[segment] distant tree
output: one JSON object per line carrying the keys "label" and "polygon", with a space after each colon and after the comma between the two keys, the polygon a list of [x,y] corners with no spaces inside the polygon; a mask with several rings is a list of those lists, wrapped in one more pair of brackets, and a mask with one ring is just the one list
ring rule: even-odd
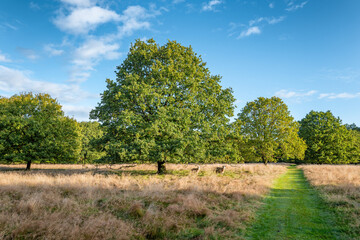
{"label": "distant tree", "polygon": [[260,97],[254,101],[250,102],[249,101],[238,116],[237,123],[237,131],[241,133],[245,139],[247,147],[242,150],[245,161],[261,161],[266,164],[269,162],[275,162],[279,159],[303,159],[306,146],[305,142],[298,136],[299,125],[290,114],[286,105],[280,98],[276,97],[268,98]]}
{"label": "distant tree", "polygon": [[15,95],[9,98],[0,97],[0,156],[7,162],[27,162],[26,170],[29,170],[32,162],[42,163],[65,162],[74,162],[78,159],[80,147],[79,128],[78,123],[74,120],[65,116],[59,104],[47,94],[41,94],[23,93],[25,94]]}
{"label": "distant tree", "polygon": [[195,53],[191,47],[185,47],[174,41],[170,41],[162,47],[157,44],[151,39],[145,42],[138,40],[131,46],[129,54],[122,64],[117,67],[117,81],[107,80],[107,88],[102,95],[101,102],[91,113],[91,119],[98,119],[107,130],[103,138],[107,153],[107,158],[119,162],[147,161],[158,163],[158,173],[163,173],[165,169],[165,162],[187,162],[204,160],[208,151],[206,144],[223,136],[221,132],[233,114],[233,104],[234,100],[231,89],[222,89],[220,82],[221,77],[217,75],[211,75],[209,70],[205,67],[206,63]]}
{"label": "distant tree", "polygon": [[103,136],[103,132],[98,122],[80,122],[81,132],[81,143],[80,162],[83,164],[88,163],[92,163],[96,160],[98,160],[102,158],[105,154],[100,144],[98,144],[99,139]]}
{"label": "distant tree", "polygon": [[322,112],[311,111],[300,122],[300,128],[299,135],[305,140],[308,147],[305,154],[305,161],[309,163],[343,164],[357,162],[359,161],[359,147],[355,132],[346,128],[342,123],[340,119],[333,116],[333,115],[330,111]]}
{"label": "distant tree", "polygon": [[345,126],[348,130],[352,130],[360,132],[360,127],[356,126],[356,124],[354,123],[352,124],[348,125],[350,124],[345,124]]}

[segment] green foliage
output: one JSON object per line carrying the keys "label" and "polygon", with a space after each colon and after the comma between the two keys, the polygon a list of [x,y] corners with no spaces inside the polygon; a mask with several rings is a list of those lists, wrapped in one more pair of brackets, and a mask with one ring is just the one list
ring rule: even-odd
{"label": "green foliage", "polygon": [[97,122],[80,122],[81,132],[81,143],[80,162],[84,164],[87,163],[92,163],[97,160],[101,159],[105,154],[102,148],[101,144],[98,143],[99,139],[104,135],[99,123]]}
{"label": "green foliage", "polygon": [[77,122],[73,119],[64,116],[60,106],[55,99],[46,94],[41,94],[23,93],[25,94],[15,95],[9,98],[1,97],[0,100],[0,152],[2,159],[8,162],[27,162],[29,169],[31,162],[44,163],[75,162],[78,158],[80,148],[79,133],[80,129]]}
{"label": "green foliage", "polygon": [[119,162],[145,161],[152,162],[192,162],[203,161],[213,154],[211,147],[211,142],[219,142],[223,141],[224,132],[229,119],[233,114],[233,104],[234,100],[231,89],[222,89],[220,85],[220,75],[211,75],[201,58],[194,53],[191,47],[184,47],[174,41],[170,41],[162,47],[157,44],[151,39],[146,42],[138,40],[131,46],[129,54],[122,64],[118,68],[116,81],[107,79],[107,88],[102,95],[101,103],[91,112],[91,119],[98,119],[107,130],[103,138],[103,143],[107,151],[108,160]]}
{"label": "green foliage", "polygon": [[360,151],[359,138],[359,134],[354,130],[349,130],[342,124],[340,119],[333,116],[333,115],[330,111],[322,112],[311,111],[300,122],[300,128],[299,135],[305,140],[308,147],[305,154],[305,161],[309,163],[330,164],[340,164],[355,163],[359,162]]}
{"label": "green foliage", "polygon": [[298,123],[294,121],[285,103],[278,97],[266,98],[261,97],[252,102],[248,102],[239,114],[239,118],[236,121],[235,130],[244,136],[246,143],[245,147],[241,148],[242,154],[246,161],[263,161],[265,164],[269,162],[275,162],[279,159],[303,159],[306,146],[303,140],[298,137]]}

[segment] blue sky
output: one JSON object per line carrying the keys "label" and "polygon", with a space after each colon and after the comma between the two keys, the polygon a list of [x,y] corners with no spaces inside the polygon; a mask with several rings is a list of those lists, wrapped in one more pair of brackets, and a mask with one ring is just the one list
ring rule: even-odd
{"label": "blue sky", "polygon": [[246,103],[261,96],[266,97],[277,96],[282,98],[289,108],[296,120],[301,120],[310,110],[323,111],[330,110],[346,123],[360,124],[360,0],[265,0],[257,1],[231,0],[161,0],[155,1],[81,0],[0,0],[0,95],[7,97],[20,92],[47,92],[61,103],[66,114],[80,120],[87,120],[89,111],[96,106],[105,87],[105,78],[115,79],[115,67],[120,65],[126,56],[130,45],[136,39],[154,38],[158,43],[163,44],[168,40],[175,40],[186,46],[191,45],[196,53],[201,55],[212,73],[222,75],[222,86],[233,88],[237,106],[236,115]]}

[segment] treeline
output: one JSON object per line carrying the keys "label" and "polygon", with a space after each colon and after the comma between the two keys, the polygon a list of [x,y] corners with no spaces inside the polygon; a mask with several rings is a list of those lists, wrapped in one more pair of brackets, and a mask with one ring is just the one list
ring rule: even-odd
{"label": "treeline", "polygon": [[184,47],[173,40],[161,47],[151,39],[145,42],[138,40],[131,46],[128,56],[118,68],[116,81],[107,79],[107,88],[101,96],[101,101],[95,109],[90,112],[90,117],[94,122],[79,122],[64,115],[59,103],[46,94],[25,93],[8,98],[0,97],[0,160],[9,163],[26,162],[29,169],[32,162],[47,163],[88,163],[101,162],[106,163],[151,162],[158,163],[158,173],[165,172],[165,162],[201,163],[224,162],[228,163],[251,162],[294,162],[342,164],[349,163],[359,163],[360,153],[360,131],[356,125],[343,125],[340,119],[333,116],[331,112],[320,112],[312,111],[298,122],[293,119],[285,103],[278,97],[266,98],[260,97],[252,102],[248,102],[232,123],[229,119],[233,116],[235,106],[231,88],[223,89],[220,84],[221,76],[211,75],[205,63],[190,47]]}

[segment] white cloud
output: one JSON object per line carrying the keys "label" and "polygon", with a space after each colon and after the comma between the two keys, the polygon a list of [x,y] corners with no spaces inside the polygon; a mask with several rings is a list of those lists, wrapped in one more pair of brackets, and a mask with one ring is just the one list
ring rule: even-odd
{"label": "white cloud", "polygon": [[215,11],[215,6],[218,5],[222,4],[222,1],[218,0],[212,0],[207,3],[204,3],[202,9],[202,11]]}
{"label": "white cloud", "polygon": [[118,59],[122,55],[119,51],[120,45],[112,42],[112,38],[106,39],[108,38],[98,38],[92,37],[94,38],[90,38],[78,48],[74,52],[72,63],[73,64],[73,68],[71,72],[70,81],[75,82],[81,82],[86,80],[90,75],[89,71],[94,69],[93,68],[96,64],[103,59],[110,60]]}
{"label": "white cloud", "polygon": [[129,6],[126,10],[125,9],[120,17],[120,21],[124,24],[121,24],[123,25],[118,27],[118,37],[122,37],[125,35],[131,35],[134,31],[142,29],[149,29],[150,27],[150,22],[146,21],[146,19],[153,17],[158,14],[160,14],[160,13],[156,11],[152,13],[140,6]]}
{"label": "white cloud", "polygon": [[308,2],[308,1],[301,2],[300,4],[295,4],[294,1],[290,1],[292,2],[289,2],[288,7],[284,10],[289,11],[295,11],[304,7]]}
{"label": "white cloud", "polygon": [[86,98],[94,98],[99,97],[81,90],[79,85],[71,84],[72,85],[54,83],[42,81],[33,80],[29,78],[30,73],[28,72],[10,68],[0,65],[0,91],[11,93],[27,92],[42,93],[47,93],[61,101],[70,102],[79,101]]}
{"label": "white cloud", "polygon": [[275,6],[275,4],[274,3],[270,3],[269,6],[269,8],[274,8]]}
{"label": "white cloud", "polygon": [[63,54],[64,52],[65,51],[61,49],[57,49],[54,45],[55,44],[48,44],[44,46],[44,50],[50,54],[52,56],[59,56]]}
{"label": "white cloud", "polygon": [[64,104],[63,106],[62,104],[62,109],[66,114],[67,115],[71,117],[75,117],[78,121],[88,121],[89,119],[89,114],[90,112],[93,108],[89,106],[84,106],[72,105]]}
{"label": "white cloud", "polygon": [[242,31],[240,35],[239,34],[238,39],[250,36],[250,35],[259,34],[261,33],[261,29],[260,31],[259,27],[255,26],[254,27],[250,27],[246,30]]}
{"label": "white cloud", "polygon": [[275,95],[281,98],[295,98],[311,96],[317,93],[317,91],[313,90],[312,90],[305,92],[301,91],[299,92],[291,91],[283,89],[275,93]]}
{"label": "white cloud", "polygon": [[109,10],[96,6],[85,8],[76,8],[72,10],[70,14],[66,16],[64,14],[60,14],[54,21],[54,23],[57,27],[63,31],[68,32],[74,34],[86,34],[90,31],[96,29],[100,25],[112,21],[117,21],[121,18],[116,12]]}
{"label": "white cloud", "polygon": [[324,93],[320,94],[319,99],[327,98],[330,99],[347,99],[360,98],[360,92],[356,93],[349,93],[343,92],[345,93],[337,93],[339,94],[333,93]]}
{"label": "white cloud", "polygon": [[1,54],[1,52],[0,50],[0,62],[11,62],[11,60],[10,59],[5,56],[7,55]]}
{"label": "white cloud", "polygon": [[[149,10],[139,6],[129,6],[120,14],[110,10],[97,6],[98,1],[84,0],[60,0],[64,3],[64,7],[68,14],[60,13],[54,21],[55,26],[68,33],[77,35],[82,34],[84,41],[79,44],[75,49],[71,57],[70,81],[79,83],[85,81],[89,78],[90,73],[99,62],[103,60],[112,60],[117,59],[121,56],[120,50],[119,40],[126,36],[132,35],[135,31],[145,29],[150,29],[151,25],[148,19],[152,18],[160,14],[162,10],[167,11],[164,8],[156,9],[155,5],[150,5]],[[118,26],[116,31],[100,36],[89,34],[90,31],[95,30],[99,25],[113,21]],[[53,45],[48,45],[45,50],[54,55],[59,55],[63,52]]]}

